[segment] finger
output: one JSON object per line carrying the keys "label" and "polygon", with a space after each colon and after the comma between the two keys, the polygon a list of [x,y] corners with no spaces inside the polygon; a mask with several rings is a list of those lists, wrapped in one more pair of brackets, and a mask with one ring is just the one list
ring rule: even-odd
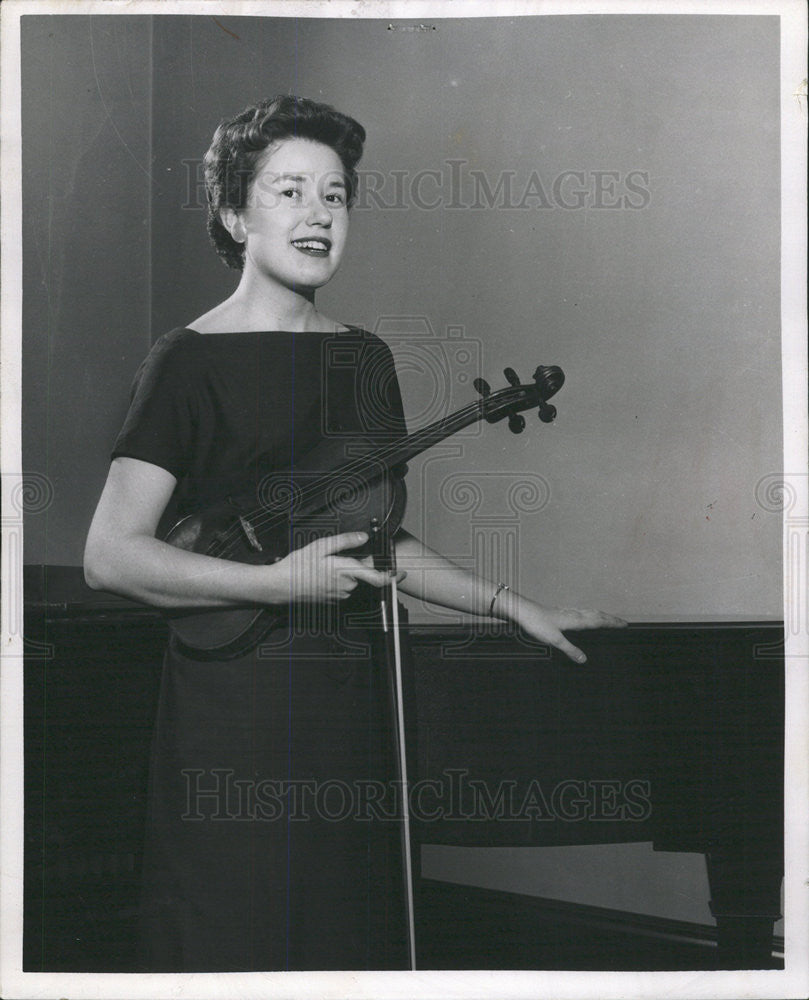
{"label": "finger", "polygon": [[319,551],[321,555],[327,555],[347,549],[358,547],[367,541],[368,537],[366,532],[359,531],[343,533],[331,536],[327,536],[316,540],[309,544]]}
{"label": "finger", "polygon": [[408,576],[407,571],[401,570],[376,570],[373,566],[367,567],[364,562],[360,565],[362,569],[369,569],[373,572],[381,576],[385,584],[387,584],[394,580],[398,583],[405,579]]}
{"label": "finger", "polygon": [[[387,586],[391,581],[391,576],[388,572],[380,571],[360,566],[350,571],[353,577],[375,587],[380,587]],[[396,573],[396,579],[400,579],[400,574]]]}
{"label": "finger", "polygon": [[585,615],[587,623],[585,627],[592,628],[615,627],[625,627],[628,623],[624,620],[616,616],[599,611],[578,612]]}
{"label": "finger", "polygon": [[[374,569],[374,557],[371,555],[370,555],[354,560],[364,567]],[[407,571],[401,570],[396,570],[396,581],[404,579],[407,575]]]}
{"label": "finger", "polygon": [[562,635],[559,640],[553,644],[563,653],[576,663],[583,664],[587,662],[587,657],[583,651],[571,643]]}
{"label": "finger", "polygon": [[582,629],[613,628],[626,627],[628,623],[622,619],[616,616],[604,613],[600,611],[592,610],[564,609],[562,613],[561,629]]}
{"label": "finger", "polygon": [[360,578],[361,570],[383,575],[385,583],[389,583],[392,576],[398,583],[407,577],[407,571],[401,570],[392,571],[375,569],[373,565],[373,557],[365,557],[358,559],[352,557],[332,556],[330,562],[334,571],[342,573],[348,573]]}

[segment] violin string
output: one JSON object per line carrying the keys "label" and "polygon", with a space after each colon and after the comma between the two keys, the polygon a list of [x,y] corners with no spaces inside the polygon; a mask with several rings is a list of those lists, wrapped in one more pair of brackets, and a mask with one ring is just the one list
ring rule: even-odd
{"label": "violin string", "polygon": [[[467,417],[482,409],[485,401],[477,400],[448,417],[379,449],[369,455],[361,456],[344,465],[319,475],[317,482],[303,487],[294,499],[296,504],[303,505],[314,496],[327,490],[329,477],[355,476],[361,480],[366,469],[376,471],[379,465],[385,465],[389,457],[406,448],[415,447],[418,440],[432,437],[441,429],[443,437],[454,433],[453,426],[459,422],[462,428],[467,422]],[[289,514],[289,497],[280,500],[270,507],[262,506],[241,515],[257,530],[272,525],[273,519],[281,523]],[[226,557],[236,551],[241,537],[241,524],[237,515],[234,525],[227,530],[208,553]],[[416,449],[416,455],[430,445],[425,445]],[[289,479],[294,479],[294,469]]]}
{"label": "violin string", "polygon": [[[474,401],[455,413],[390,444],[368,455],[361,456],[344,465],[320,475],[314,484],[303,487],[294,499],[296,504],[304,505],[310,498],[327,490],[329,477],[357,476],[362,482],[363,474],[368,467],[388,465],[389,457],[406,448],[416,454],[472,422],[469,417],[484,418],[486,409],[496,400],[499,405],[509,405],[511,396],[519,397],[525,390],[526,386],[516,386],[501,390],[489,396]],[[287,497],[268,507],[264,505],[239,516],[249,522],[254,529],[270,526],[274,520],[280,523],[289,515],[289,497]],[[237,550],[242,534],[241,522],[238,515],[233,525],[207,550],[207,554],[226,558]],[[430,440],[428,444],[416,446],[421,440],[433,438],[437,434],[434,440]],[[294,479],[295,469],[289,478]],[[379,477],[373,476],[370,481]]]}
{"label": "violin string", "polygon": [[[303,487],[295,499],[295,503],[303,505],[314,496],[327,490],[328,486],[323,480],[331,477],[362,476],[367,468],[386,464],[389,457],[406,448],[415,448],[412,454],[417,454],[442,438],[450,435],[470,423],[469,417],[483,418],[485,409],[496,399],[499,405],[508,405],[511,396],[519,396],[526,387],[519,386],[501,390],[490,397],[474,401],[455,413],[368,455],[362,456],[319,477],[317,482],[308,487]],[[287,497],[268,507],[264,505],[241,515],[254,529],[271,526],[273,521],[280,523],[289,516],[289,498]],[[227,530],[208,553],[226,557],[235,552],[241,540],[242,526],[238,516],[232,527]],[[419,443],[426,438],[430,444]]]}

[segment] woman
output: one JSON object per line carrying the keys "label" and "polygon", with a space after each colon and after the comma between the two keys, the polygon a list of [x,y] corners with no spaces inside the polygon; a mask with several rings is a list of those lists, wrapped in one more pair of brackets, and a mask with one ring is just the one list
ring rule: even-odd
{"label": "woman", "polygon": [[[315,292],[332,278],[342,259],[365,133],[360,124],[324,105],[292,97],[278,97],[249,108],[218,128],[205,161],[210,235],[218,254],[242,275],[232,296],[157,342],[138,374],[133,399],[88,537],[84,562],[88,584],[163,608],[221,608],[248,603],[284,609],[290,618],[281,638],[232,660],[199,659],[173,641],[166,654],[151,767],[144,903],[148,969],[171,971],[405,968],[397,830],[376,808],[339,816],[320,793],[328,788],[384,787],[393,774],[386,704],[362,628],[352,623],[387,577],[356,552],[366,534],[342,533],[296,546],[287,556],[269,565],[248,565],[182,550],[156,538],[162,519],[201,509],[230,494],[255,488],[269,470],[289,468],[324,438],[348,434],[383,441],[406,432],[390,351],[378,338],[325,317],[315,306]],[[598,612],[551,610],[455,567],[402,530],[395,539],[398,564],[402,591],[456,610],[513,620],[528,633],[582,663],[585,657],[561,631],[623,624]],[[326,359],[335,343],[351,361],[334,387]]]}

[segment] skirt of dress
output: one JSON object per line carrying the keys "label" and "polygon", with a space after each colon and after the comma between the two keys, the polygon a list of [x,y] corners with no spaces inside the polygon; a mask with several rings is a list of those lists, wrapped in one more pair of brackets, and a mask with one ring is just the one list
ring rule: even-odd
{"label": "skirt of dress", "polygon": [[151,761],[142,904],[142,969],[154,972],[401,969],[406,967],[406,928],[403,904],[399,798],[392,751],[388,694],[384,674],[376,664],[367,632],[332,621],[332,628],[277,633],[254,653],[222,663],[187,658],[171,646],[166,653]]}

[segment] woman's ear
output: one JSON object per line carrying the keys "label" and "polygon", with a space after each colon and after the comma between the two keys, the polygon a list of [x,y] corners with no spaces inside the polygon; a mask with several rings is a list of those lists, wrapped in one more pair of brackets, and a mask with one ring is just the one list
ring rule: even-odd
{"label": "woman's ear", "polygon": [[238,212],[230,206],[228,206],[220,210],[220,220],[235,242],[243,244],[246,240],[246,231],[242,220]]}

